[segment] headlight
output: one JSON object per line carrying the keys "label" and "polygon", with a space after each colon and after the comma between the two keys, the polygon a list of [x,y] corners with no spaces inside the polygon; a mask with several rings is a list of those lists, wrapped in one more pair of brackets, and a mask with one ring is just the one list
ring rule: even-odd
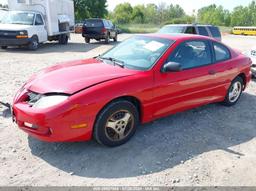
{"label": "headlight", "polygon": [[19,35],[27,35],[28,34],[27,31],[21,31],[20,30]]}
{"label": "headlight", "polygon": [[45,109],[46,108],[54,106],[63,102],[68,99],[68,96],[62,95],[52,95],[48,96],[43,96],[37,101],[33,104],[33,108]]}

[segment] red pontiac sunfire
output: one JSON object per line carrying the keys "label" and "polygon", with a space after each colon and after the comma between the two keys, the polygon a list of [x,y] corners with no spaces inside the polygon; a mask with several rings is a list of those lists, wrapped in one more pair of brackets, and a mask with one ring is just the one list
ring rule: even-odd
{"label": "red pontiac sunfire", "polygon": [[210,103],[221,102],[225,105],[230,106],[235,104],[251,78],[250,66],[251,60],[238,52],[231,49],[219,42],[207,37],[191,35],[175,35],[151,34],[135,36],[125,41],[97,58],[71,62],[51,67],[34,76],[20,89],[15,97],[13,105],[13,117],[20,128],[32,136],[44,141],[61,142],[87,141],[93,138],[102,144],[109,146],[118,146],[128,141],[134,134],[138,125],[172,114]]}

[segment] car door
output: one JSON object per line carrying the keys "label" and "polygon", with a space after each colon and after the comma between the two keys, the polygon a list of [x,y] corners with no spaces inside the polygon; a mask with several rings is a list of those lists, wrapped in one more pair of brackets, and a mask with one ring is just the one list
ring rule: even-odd
{"label": "car door", "polygon": [[171,53],[165,63],[173,62],[180,63],[182,70],[178,72],[166,72],[156,71],[155,76],[155,87],[153,92],[155,111],[153,115],[156,118],[160,117],[181,111],[195,107],[212,102],[221,98],[215,92],[217,87],[215,82],[216,78],[213,64],[213,55],[210,41],[204,40],[190,40],[182,43]]}
{"label": "car door", "polygon": [[39,42],[44,42],[48,40],[48,37],[46,27],[43,19],[41,15],[40,14],[36,14],[35,20],[35,24],[36,32],[38,35]]}

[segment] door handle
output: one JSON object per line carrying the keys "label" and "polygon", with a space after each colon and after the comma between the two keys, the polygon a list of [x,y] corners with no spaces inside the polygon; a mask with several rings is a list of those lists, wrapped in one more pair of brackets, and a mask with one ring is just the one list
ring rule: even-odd
{"label": "door handle", "polygon": [[210,70],[207,72],[211,75],[215,75],[217,72],[214,70]]}

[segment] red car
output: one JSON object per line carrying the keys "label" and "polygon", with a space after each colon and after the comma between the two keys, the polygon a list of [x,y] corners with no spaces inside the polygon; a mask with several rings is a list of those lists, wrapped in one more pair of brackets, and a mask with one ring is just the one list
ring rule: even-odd
{"label": "red car", "polygon": [[220,102],[228,106],[234,105],[249,82],[251,78],[250,66],[251,60],[238,52],[213,39],[204,36],[151,34],[135,36],[125,41],[97,58],[75,61],[51,67],[32,77],[19,91],[14,99],[13,110],[13,117],[20,128],[32,136],[44,141],[57,142],[64,142],[87,141],[93,138],[102,144],[109,146],[118,146],[128,141],[134,134],[138,125],[172,114],[211,103]]}

